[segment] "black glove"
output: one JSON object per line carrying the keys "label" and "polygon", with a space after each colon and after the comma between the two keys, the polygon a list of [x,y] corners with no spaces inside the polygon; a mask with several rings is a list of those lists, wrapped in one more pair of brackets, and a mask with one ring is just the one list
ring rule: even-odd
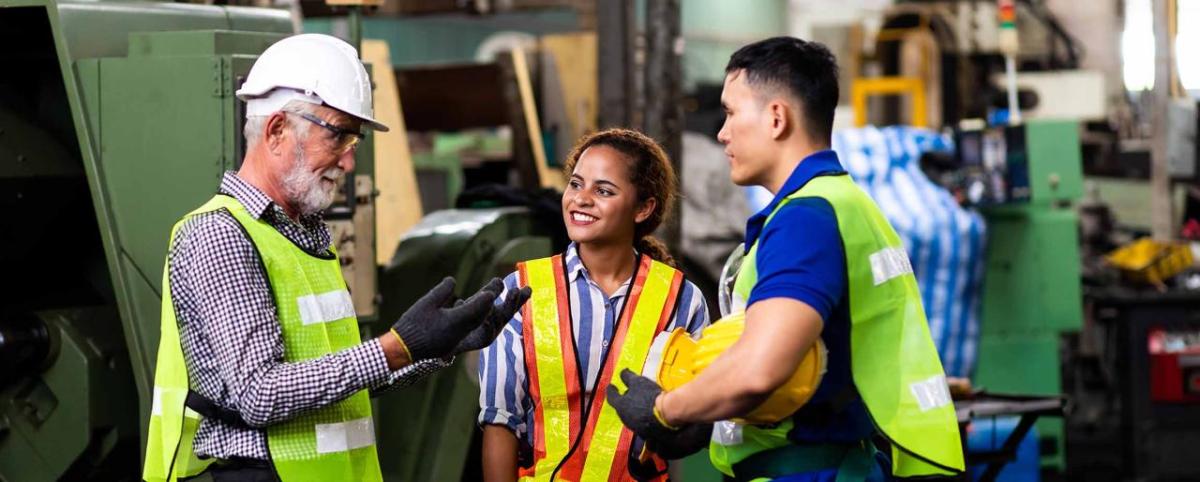
{"label": "black glove", "polygon": [[624,395],[620,394],[617,387],[611,383],[607,389],[607,402],[613,406],[623,423],[637,435],[647,442],[670,440],[678,433],[678,429],[668,427],[658,420],[654,413],[655,400],[662,391],[661,387],[656,383],[648,378],[637,375],[628,369],[624,369],[620,375],[627,388]]}
{"label": "black glove", "polygon": [[693,424],[687,425],[672,434],[667,439],[651,440],[646,441],[647,448],[664,459],[671,460],[683,458],[695,453],[707,447],[712,437],[713,423]]}
{"label": "black glove", "polygon": [[453,294],[455,283],[453,278],[447,277],[412,305],[393,326],[392,330],[400,339],[406,348],[413,362],[433,358],[442,358],[453,354],[456,345],[486,321],[495,300],[503,286],[498,280],[494,280],[468,299],[456,304]]}
{"label": "black glove", "polygon": [[[530,297],[532,292],[531,288],[526,287],[519,290],[509,291],[500,305],[495,305],[483,323],[472,331],[455,346],[453,354],[476,350],[489,346],[499,334],[503,328]],[[503,284],[496,278],[485,289],[490,289],[495,283],[499,287],[498,292],[503,290]]]}
{"label": "black glove", "polygon": [[615,385],[610,385],[607,390],[607,400],[615,409],[622,422],[646,442],[647,448],[665,459],[671,460],[688,456],[707,446],[712,434],[712,424],[692,424],[679,428],[666,427],[654,414],[655,401],[662,392],[661,387],[649,378],[637,375],[626,368],[619,376],[628,388],[622,396]]}

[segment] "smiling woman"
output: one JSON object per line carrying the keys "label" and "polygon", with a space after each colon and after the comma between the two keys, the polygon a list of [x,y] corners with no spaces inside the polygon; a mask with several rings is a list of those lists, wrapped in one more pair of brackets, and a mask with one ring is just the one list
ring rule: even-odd
{"label": "smiling woman", "polygon": [[[671,214],[670,209],[677,194],[677,178],[666,154],[658,144],[641,133],[624,129],[610,129],[584,137],[571,152],[564,166],[570,180],[562,199],[564,218],[570,238],[578,243],[626,246],[633,244],[636,249],[659,261],[674,266],[674,260],[664,245],[650,235]],[[607,223],[597,224],[611,216]]]}
{"label": "smiling woman", "polygon": [[[529,286],[534,293],[525,310],[515,315],[494,344],[485,351],[480,361],[481,410],[480,423],[484,425],[484,478],[490,482],[557,475],[563,480],[665,480],[666,458],[677,457],[692,447],[649,447],[624,427],[597,387],[607,387],[624,368],[640,371],[656,334],[681,327],[696,335],[709,323],[703,295],[674,268],[671,255],[662,244],[649,235],[664,221],[678,189],[675,173],[663,149],[647,136],[631,130],[609,129],[580,139],[564,164],[570,179],[562,198],[563,220],[572,243],[562,255],[524,262],[505,281],[506,290]],[[707,443],[708,435],[694,443],[696,450]]]}

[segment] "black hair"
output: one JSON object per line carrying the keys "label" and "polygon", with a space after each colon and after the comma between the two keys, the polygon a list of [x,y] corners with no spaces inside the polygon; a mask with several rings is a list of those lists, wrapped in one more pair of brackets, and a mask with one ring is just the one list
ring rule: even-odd
{"label": "black hair", "polygon": [[751,88],[765,87],[783,89],[800,102],[808,135],[815,141],[830,142],[835,109],[839,100],[838,71],[835,56],[822,44],[791,37],[780,37],[770,38],[744,46],[731,56],[725,70],[727,75],[741,70]]}

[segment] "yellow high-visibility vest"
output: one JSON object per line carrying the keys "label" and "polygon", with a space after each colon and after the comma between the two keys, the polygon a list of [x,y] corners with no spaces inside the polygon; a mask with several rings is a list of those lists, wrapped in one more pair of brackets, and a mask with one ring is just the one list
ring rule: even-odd
{"label": "yellow high-visibility vest", "polygon": [[[360,344],[357,320],[336,253],[331,246],[326,256],[313,256],[299,248],[266,222],[255,219],[235,198],[219,194],[177,223],[172,231],[171,240],[187,219],[196,215],[223,209],[231,213],[244,229],[258,251],[271,286],[284,342],[284,362],[296,362],[310,360]],[[351,481],[380,482],[382,478],[377,456],[368,390],[362,390],[345,399],[267,428],[267,443],[273,466],[283,482]],[[185,405],[189,387],[171,294],[168,272],[164,267],[160,343],[156,366],[153,407],[149,427],[143,478],[148,481],[169,481],[200,474],[213,460],[200,460],[193,452],[192,443],[202,416]]]}

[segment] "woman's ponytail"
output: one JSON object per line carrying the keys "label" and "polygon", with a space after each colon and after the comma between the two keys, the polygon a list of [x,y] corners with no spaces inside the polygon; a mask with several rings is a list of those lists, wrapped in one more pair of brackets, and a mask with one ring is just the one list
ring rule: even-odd
{"label": "woman's ponytail", "polygon": [[677,267],[674,259],[667,247],[662,241],[652,236],[646,236],[635,240],[634,245],[635,249],[640,253],[648,255],[653,259],[673,267]]}

